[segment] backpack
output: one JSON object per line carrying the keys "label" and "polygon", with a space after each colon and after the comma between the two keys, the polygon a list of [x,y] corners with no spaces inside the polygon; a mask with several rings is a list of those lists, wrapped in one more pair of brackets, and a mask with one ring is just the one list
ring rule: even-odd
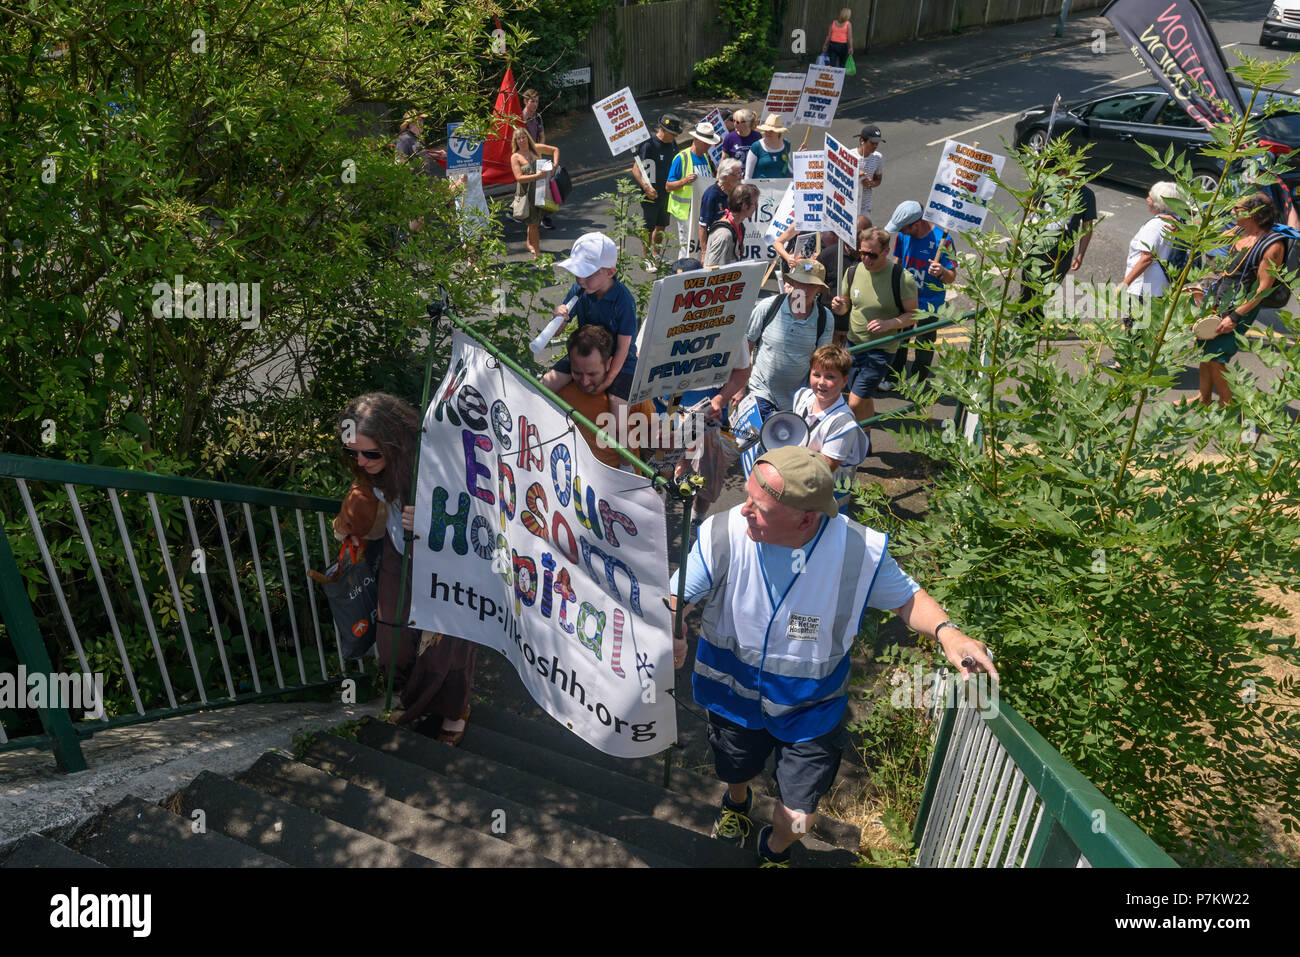
{"label": "backpack", "polygon": [[[901,283],[904,267],[895,261],[892,265],[891,280],[891,289],[896,307],[900,315],[903,311],[901,295]],[[847,268],[841,287],[851,289],[855,270],[860,263],[854,262]]]}
{"label": "backpack", "polygon": [[[1257,271],[1269,246],[1281,241],[1286,244],[1282,266],[1283,271],[1292,272],[1300,268],[1300,234],[1290,226],[1274,224],[1270,233],[1257,243],[1247,256],[1242,271],[1242,286],[1254,285],[1254,279],[1247,281],[1248,269]],[[1261,307],[1274,308],[1283,308],[1290,298],[1292,290],[1287,284],[1279,279],[1260,302]]]}
{"label": "backpack", "polygon": [[[753,348],[756,355],[764,333],[778,313],[788,294],[785,293],[772,297],[771,302],[763,318],[758,337],[753,344]],[[814,300],[817,311],[817,333],[815,342],[820,342],[827,328],[827,308],[819,302]]]}

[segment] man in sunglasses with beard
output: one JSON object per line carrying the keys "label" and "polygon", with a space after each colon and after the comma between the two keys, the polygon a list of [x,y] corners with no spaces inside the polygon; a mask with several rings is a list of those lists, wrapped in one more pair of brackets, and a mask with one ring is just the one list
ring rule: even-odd
{"label": "man in sunglasses with beard", "polygon": [[[841,282],[840,294],[833,299],[831,307],[836,316],[849,316],[849,348],[894,334],[915,324],[918,305],[918,292],[915,279],[908,270],[890,259],[891,235],[883,228],[871,227],[858,232],[858,247],[862,255],[861,265],[847,270]],[[896,340],[877,347],[853,351],[854,361],[849,380],[849,406],[858,421],[875,416],[873,397],[879,383],[888,371],[899,344]]]}

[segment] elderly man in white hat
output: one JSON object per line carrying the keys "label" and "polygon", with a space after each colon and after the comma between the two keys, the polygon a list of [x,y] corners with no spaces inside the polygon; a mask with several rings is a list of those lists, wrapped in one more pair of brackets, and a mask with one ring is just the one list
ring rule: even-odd
{"label": "elderly man in white hat", "polygon": [[692,139],[691,145],[676,155],[669,170],[666,188],[669,194],[668,209],[671,216],[677,220],[680,248],[679,257],[693,256],[702,251],[695,248],[696,231],[691,224],[692,185],[700,175],[716,177],[716,167],[708,152],[709,148],[718,144],[721,139],[708,121],[701,121],[690,131]]}

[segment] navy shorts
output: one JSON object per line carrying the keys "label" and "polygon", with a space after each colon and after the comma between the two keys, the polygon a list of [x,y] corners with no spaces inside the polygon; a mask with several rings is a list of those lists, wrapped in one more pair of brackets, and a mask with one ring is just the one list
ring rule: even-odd
{"label": "navy shorts", "polygon": [[844,717],[833,731],[812,740],[795,743],[784,742],[762,729],[748,729],[709,711],[708,739],[714,754],[716,773],[725,784],[736,784],[749,781],[761,773],[772,750],[776,751],[775,777],[781,801],[787,808],[807,814],[815,813],[820,800],[831,788],[840,767],[843,749],[850,741],[846,730],[847,708]]}
{"label": "navy shorts", "polygon": [[895,353],[880,349],[867,349],[853,354],[853,365],[849,375],[848,386],[851,393],[860,397],[873,398],[878,386],[890,368]]}
{"label": "navy shorts", "polygon": [[651,232],[667,227],[670,217],[668,210],[668,198],[666,190],[659,190],[660,195],[658,200],[652,202],[646,201],[641,202],[646,229]]}
{"label": "navy shorts", "polygon": [[[620,373],[614,380],[607,392],[609,394],[627,401],[630,394],[630,390],[633,374],[625,371]],[[571,376],[571,364],[567,353],[557,361],[552,368],[556,372]]]}

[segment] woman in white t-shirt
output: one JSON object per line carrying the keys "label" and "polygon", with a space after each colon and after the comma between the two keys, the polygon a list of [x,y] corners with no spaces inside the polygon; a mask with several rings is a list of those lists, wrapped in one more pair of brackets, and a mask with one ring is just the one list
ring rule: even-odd
{"label": "woman in white t-shirt", "polygon": [[1173,211],[1168,204],[1168,199],[1181,198],[1177,185],[1166,180],[1152,185],[1146,200],[1151,217],[1135,234],[1129,245],[1125,275],[1121,282],[1130,294],[1148,300],[1164,294],[1169,282],[1161,263],[1169,259],[1173,251],[1167,234],[1173,225]]}

